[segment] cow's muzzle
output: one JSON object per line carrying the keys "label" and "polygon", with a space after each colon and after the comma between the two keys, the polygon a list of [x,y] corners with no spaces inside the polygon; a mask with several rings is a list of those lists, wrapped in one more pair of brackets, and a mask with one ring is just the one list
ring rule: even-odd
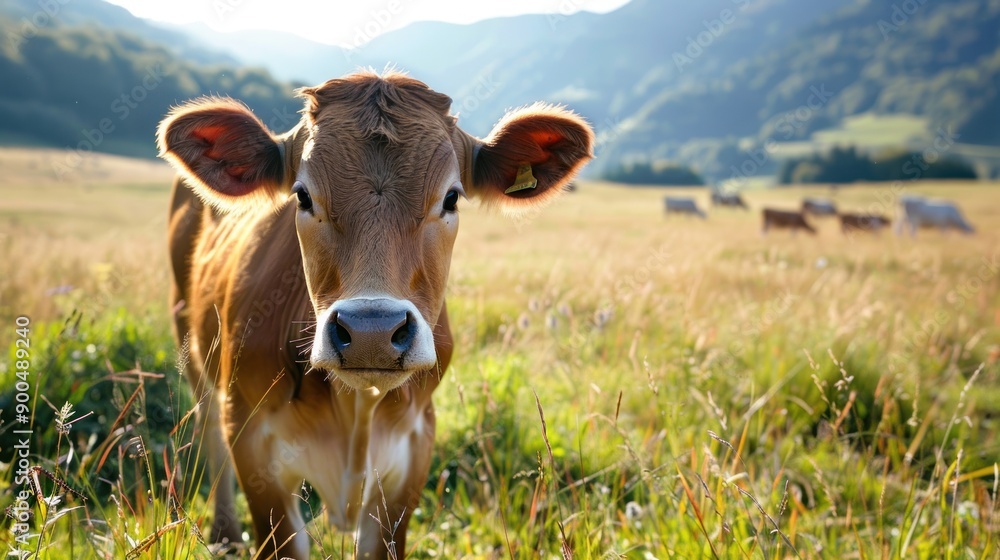
{"label": "cow's muzzle", "polygon": [[339,299],[319,319],[312,355],[313,365],[330,371],[358,390],[373,387],[385,390],[396,387],[414,372],[433,368],[436,362],[432,331],[415,306],[409,301],[386,297]]}

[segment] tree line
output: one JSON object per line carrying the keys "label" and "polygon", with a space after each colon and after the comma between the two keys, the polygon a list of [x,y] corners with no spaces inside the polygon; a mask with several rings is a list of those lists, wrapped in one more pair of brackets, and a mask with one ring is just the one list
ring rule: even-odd
{"label": "tree line", "polygon": [[906,150],[894,150],[868,155],[852,146],[834,148],[827,152],[815,153],[805,157],[788,159],[780,167],[777,178],[778,184],[829,183],[838,183],[892,181],[905,181],[923,179],[977,179],[977,174],[973,166],[959,157],[935,152],[913,152]]}
{"label": "tree line", "polygon": [[703,185],[704,181],[700,175],[686,166],[668,162],[655,164],[647,161],[639,161],[635,162],[624,162],[610,168],[602,174],[602,178],[608,181],[633,185],[667,185],[672,186]]}

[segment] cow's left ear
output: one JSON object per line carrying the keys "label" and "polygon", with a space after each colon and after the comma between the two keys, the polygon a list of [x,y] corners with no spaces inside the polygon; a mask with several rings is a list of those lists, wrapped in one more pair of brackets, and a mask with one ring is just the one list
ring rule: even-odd
{"label": "cow's left ear", "polygon": [[472,168],[463,170],[467,190],[471,196],[479,197],[484,204],[499,207],[506,212],[516,211],[545,203],[562,192],[571,179],[592,156],[594,134],[588,124],[576,114],[563,108],[544,104],[537,104],[512,111],[503,117],[484,141],[472,140],[465,165]]}
{"label": "cow's left ear", "polygon": [[158,128],[157,139],[160,155],[175,167],[199,195],[217,207],[226,210],[237,210],[250,208],[257,204],[274,204],[287,196],[285,151],[288,138],[275,137],[245,105],[232,99],[208,97],[188,102],[172,110]]}

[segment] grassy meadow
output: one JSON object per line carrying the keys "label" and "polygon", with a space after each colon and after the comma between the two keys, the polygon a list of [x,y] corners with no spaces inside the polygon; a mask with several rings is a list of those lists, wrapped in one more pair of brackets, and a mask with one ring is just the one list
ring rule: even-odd
{"label": "grassy meadow", "polygon": [[[436,394],[438,429],[434,463],[419,507],[410,525],[407,552],[411,558],[997,558],[999,527],[1000,448],[1000,185],[985,183],[910,183],[905,189],[958,201],[979,234],[969,237],[923,230],[915,240],[886,233],[845,238],[831,219],[818,219],[819,235],[760,234],[760,206],[795,208],[804,194],[832,196],[843,209],[892,211],[892,185],[748,191],[744,196],[754,211],[711,210],[707,221],[663,216],[661,199],[667,191],[582,182],[581,187],[537,214],[512,220],[460,204],[461,230],[454,254],[448,301],[456,345],[455,358]],[[2,150],[5,189],[0,210],[0,342],[8,348],[0,358],[0,473],[0,505],[11,506],[18,491],[14,458],[15,317],[30,316],[33,429],[30,439],[33,479],[31,552],[41,558],[208,558],[214,555],[200,534],[209,527],[212,474],[203,471],[187,393],[167,317],[166,211],[171,173],[161,164],[103,156],[87,157],[72,184],[49,173],[59,151]],[[351,537],[333,532],[321,517],[320,504],[303,487],[303,508],[318,518],[310,526],[314,558],[351,558]],[[0,541],[14,547],[8,517]]]}

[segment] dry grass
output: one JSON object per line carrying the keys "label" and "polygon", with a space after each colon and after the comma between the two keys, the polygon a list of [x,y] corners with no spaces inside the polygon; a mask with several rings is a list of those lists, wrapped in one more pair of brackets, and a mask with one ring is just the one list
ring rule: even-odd
{"label": "dry grass", "polygon": [[167,289],[167,262],[165,240],[168,193],[173,174],[166,164],[95,153],[85,160],[73,182],[58,180],[51,167],[65,157],[60,150],[0,149],[0,168],[4,168],[4,199],[0,211],[0,252],[6,264],[5,273],[0,281],[0,318],[8,323],[15,313],[29,313],[37,320],[58,319],[61,311],[52,295],[74,289],[80,304],[96,311],[113,299],[119,302],[162,302]]}
{"label": "dry grass", "polygon": [[[569,550],[574,558],[787,558],[991,557],[996,551],[997,388],[1000,351],[1000,189],[994,184],[920,184],[906,188],[958,200],[980,233],[973,237],[922,232],[915,241],[890,234],[845,239],[831,221],[820,221],[820,236],[759,235],[759,212],[715,210],[706,221],[662,217],[660,200],[666,191],[587,184],[537,215],[515,222],[463,205],[448,302],[457,344],[456,359],[437,395],[439,422],[437,457],[408,541],[414,558],[557,557]],[[162,166],[85,180],[91,186],[47,184],[44,198],[30,193],[31,163],[10,175],[15,192],[0,217],[0,259],[18,265],[0,279],[0,316],[8,325],[16,313],[30,313],[37,322],[61,321],[72,307],[95,319],[123,312],[154,329],[166,329],[164,225],[168,180]],[[74,557],[99,557],[127,542],[97,524],[112,546],[82,531],[83,519],[116,518],[92,503],[49,528],[46,557],[62,558],[73,542]],[[174,531],[146,554],[164,558],[203,557],[209,553],[196,539]],[[887,184],[843,189],[833,195],[843,208],[864,210],[893,194]],[[794,207],[807,189],[747,192],[750,206]],[[326,556],[338,557],[351,546],[319,521],[310,528]],[[152,533],[172,520],[154,507],[158,514],[126,516],[133,538]],[[196,492],[188,492],[182,504],[190,520],[205,524],[208,513]],[[71,484],[83,484],[84,470],[65,474]],[[68,294],[52,295],[56,286],[75,286]],[[55,471],[54,457],[39,458]],[[150,487],[163,477],[151,472]]]}

